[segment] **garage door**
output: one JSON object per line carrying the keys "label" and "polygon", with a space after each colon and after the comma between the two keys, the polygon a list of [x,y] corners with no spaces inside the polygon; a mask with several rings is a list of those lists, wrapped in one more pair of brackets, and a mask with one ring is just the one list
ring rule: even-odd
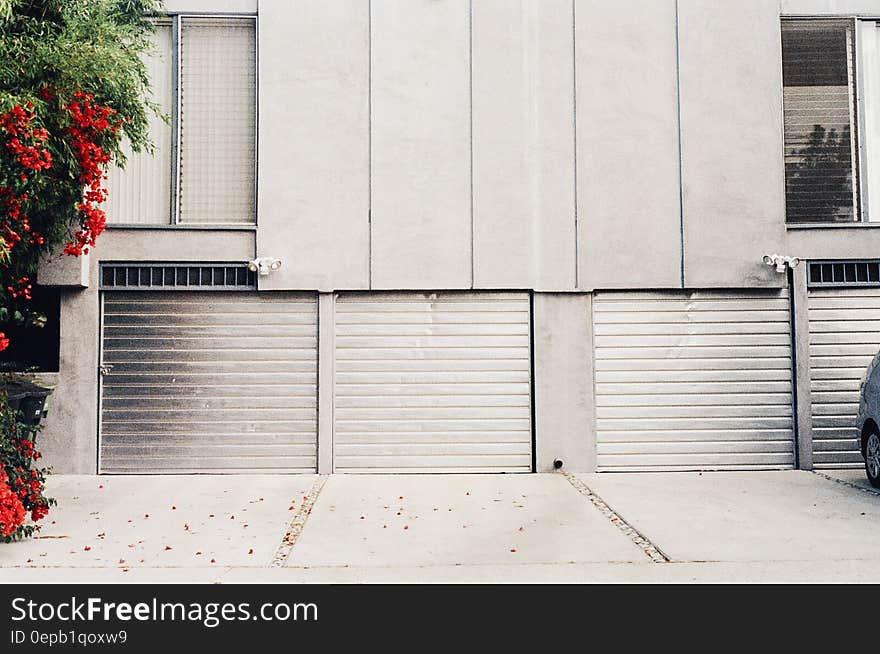
{"label": "garage door", "polygon": [[313,296],[241,292],[105,292],[103,296],[103,334],[102,361],[108,374],[102,374],[100,470],[107,473],[218,472],[315,472],[316,466],[317,303]]}
{"label": "garage door", "polygon": [[336,472],[527,472],[532,470],[530,387],[530,297],[521,293],[463,293],[407,294],[342,294],[336,304],[335,356],[334,459]]}
{"label": "garage door", "polygon": [[597,293],[594,298],[597,452],[600,471],[792,468],[794,464],[791,355],[788,295],[784,293],[695,292],[691,293]]}
{"label": "garage door", "polygon": [[810,360],[813,446],[814,466],[818,468],[841,467],[859,467],[863,465],[855,426],[859,402],[859,386],[868,366],[880,348],[880,289],[855,288],[851,289],[812,289],[809,294]]}

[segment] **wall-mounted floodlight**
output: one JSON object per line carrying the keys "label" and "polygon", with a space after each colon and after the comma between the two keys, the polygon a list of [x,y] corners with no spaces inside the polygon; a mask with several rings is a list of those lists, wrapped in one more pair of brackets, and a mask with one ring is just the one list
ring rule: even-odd
{"label": "wall-mounted floodlight", "polygon": [[258,272],[260,276],[266,276],[273,272],[277,271],[282,265],[282,261],[279,259],[271,257],[262,257],[248,262],[248,268],[253,272]]}
{"label": "wall-mounted floodlight", "polygon": [[788,268],[794,269],[800,262],[799,258],[796,257],[784,256],[776,254],[770,255],[763,255],[763,263],[770,266],[775,266],[778,273],[785,273]]}

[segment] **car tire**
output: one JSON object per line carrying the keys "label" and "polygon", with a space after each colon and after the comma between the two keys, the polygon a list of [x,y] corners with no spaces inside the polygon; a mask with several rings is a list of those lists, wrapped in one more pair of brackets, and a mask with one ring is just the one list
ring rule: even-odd
{"label": "car tire", "polygon": [[876,488],[880,488],[880,435],[875,431],[869,434],[866,441],[864,453],[865,457],[865,467],[867,476],[870,483]]}

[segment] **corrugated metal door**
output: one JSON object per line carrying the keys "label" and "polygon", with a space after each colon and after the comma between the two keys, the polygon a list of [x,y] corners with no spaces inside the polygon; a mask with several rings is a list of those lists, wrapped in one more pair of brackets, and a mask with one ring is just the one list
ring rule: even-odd
{"label": "corrugated metal door", "polygon": [[334,454],[335,470],[347,472],[528,472],[532,470],[530,387],[530,297],[523,293],[448,293],[341,294],[336,305],[335,362]]}
{"label": "corrugated metal door", "polygon": [[594,298],[594,322],[598,467],[602,471],[791,468],[794,464],[791,353],[788,292],[771,293],[706,292],[634,293],[597,293]]}
{"label": "corrugated metal door", "polygon": [[102,363],[113,368],[102,376],[100,470],[106,473],[214,472],[314,472],[316,468],[317,394],[317,304],[315,296],[234,292],[105,292],[103,298],[103,326]]}
{"label": "corrugated metal door", "polygon": [[855,427],[859,403],[859,386],[868,366],[880,348],[880,289],[855,288],[851,289],[811,289],[808,300],[809,313],[812,420],[814,466],[818,468],[843,467],[859,467],[863,465],[858,437]]}

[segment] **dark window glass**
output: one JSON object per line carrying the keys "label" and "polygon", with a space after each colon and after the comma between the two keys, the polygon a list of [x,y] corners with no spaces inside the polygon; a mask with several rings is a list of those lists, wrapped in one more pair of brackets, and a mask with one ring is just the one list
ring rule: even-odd
{"label": "dark window glass", "polygon": [[859,220],[859,207],[855,139],[855,112],[853,38],[853,22],[846,20],[819,21],[811,20],[783,21],[782,38],[783,56],[786,204],[788,222],[809,223],[849,222]]}
{"label": "dark window glass", "polygon": [[60,331],[60,290],[49,287],[34,286],[33,299],[28,303],[31,310],[45,315],[46,323],[44,327],[22,326],[11,324],[1,324],[0,328],[10,340],[10,346],[0,353],[0,371],[33,372],[55,372],[59,371]]}

